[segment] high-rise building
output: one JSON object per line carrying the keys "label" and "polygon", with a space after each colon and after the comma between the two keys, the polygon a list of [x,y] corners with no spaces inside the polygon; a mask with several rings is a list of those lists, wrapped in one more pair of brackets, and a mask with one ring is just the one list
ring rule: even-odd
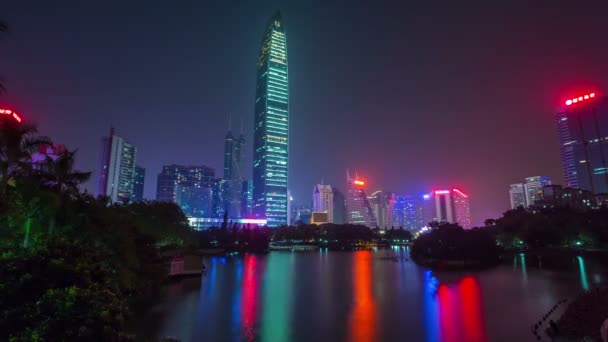
{"label": "high-rise building", "polygon": [[565,183],[565,187],[577,188],[590,191],[597,194],[602,193],[608,193],[608,147],[605,143],[608,139],[608,97],[600,97],[592,92],[566,100],[565,105],[556,115],[556,120],[560,143],[560,149]]}
{"label": "high-rise building", "polygon": [[373,228],[377,227],[377,223],[373,213],[365,191],[365,181],[357,177],[351,178],[347,169],[347,191],[346,202],[347,222],[351,224],[358,224]]}
{"label": "high-rise building", "polygon": [[535,176],[533,177],[529,177],[525,178],[524,188],[525,192],[525,198],[527,206],[533,205],[536,201],[542,199],[542,190],[544,186],[553,184],[550,178],[546,176]]}
{"label": "high-rise building", "polygon": [[108,196],[111,202],[128,202],[132,199],[133,195],[135,171],[137,148],[123,139],[123,138],[115,134],[114,128],[112,127],[108,136],[102,138],[102,148],[100,172],[98,187],[98,196]]}
{"label": "high-rise building", "polygon": [[436,213],[437,215],[434,199],[432,193],[422,194],[422,202],[421,206],[422,206],[423,227],[428,226],[432,222],[438,221]]}
{"label": "high-rise building", "polygon": [[526,193],[525,188],[523,183],[517,183],[512,185],[511,183],[509,193],[510,199],[511,209],[515,209],[519,207],[527,207],[526,197]]}
{"label": "high-rise building", "polygon": [[333,191],[331,185],[317,184],[313,191],[313,212],[323,212],[327,213],[327,223],[333,223],[334,204]]}
{"label": "high-rise building", "polygon": [[242,199],[243,167],[243,151],[245,143],[245,139],[242,133],[237,137],[233,136],[230,128],[225,137],[224,168],[224,180],[228,181],[230,189],[227,200],[229,202],[228,211],[231,218],[239,218],[243,216],[242,209]]}
{"label": "high-rise building", "polygon": [[435,208],[435,220],[438,222],[444,222],[455,223],[466,229],[471,227],[470,210],[469,199],[467,195],[457,188],[453,188],[452,190],[435,190],[433,193]]}
{"label": "high-rise building", "polygon": [[241,217],[248,217],[252,215],[253,203],[253,185],[251,181],[242,181],[241,202]]}
{"label": "high-rise building", "polygon": [[285,30],[280,12],[276,12],[268,22],[262,41],[257,68],[254,126],[253,192],[254,208],[254,214],[260,218],[265,218],[271,227],[288,223],[288,175],[289,101],[287,47]]}
{"label": "high-rise building", "polygon": [[216,179],[213,184],[212,199],[212,209],[214,217],[223,217],[225,212],[228,212],[228,217],[234,218],[230,212],[231,202],[231,182],[227,180],[223,179]]}
{"label": "high-rise building", "polygon": [[140,166],[135,166],[134,184],[132,200],[133,202],[142,201],[143,199],[144,188],[145,174],[145,168],[144,168]]}
{"label": "high-rise building", "polygon": [[422,196],[416,197],[417,196],[404,195],[404,196],[395,196],[395,204],[393,210],[393,216],[394,226],[412,230],[419,229],[425,226],[429,222],[425,222],[424,215],[424,204]]}
{"label": "high-rise building", "polygon": [[338,224],[343,224],[347,222],[346,217],[347,217],[345,203],[345,199],[344,194],[335,187],[332,187],[333,197],[333,223]]}
{"label": "high-rise building", "polygon": [[380,191],[376,191],[370,196],[368,198],[373,214],[376,220],[377,226],[381,229],[388,229],[394,227],[393,216],[393,212],[395,201],[395,197],[394,193],[390,192]]}
{"label": "high-rise building", "polygon": [[205,166],[186,166],[173,164],[171,165],[164,165],[157,179],[157,190],[156,199],[160,201],[173,202],[178,204],[187,216],[202,217],[213,217],[212,204],[212,190],[214,183],[215,169]]}

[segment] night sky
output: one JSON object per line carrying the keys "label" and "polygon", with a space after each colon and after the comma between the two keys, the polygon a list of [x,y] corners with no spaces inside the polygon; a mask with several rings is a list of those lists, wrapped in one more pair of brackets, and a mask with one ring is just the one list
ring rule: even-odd
{"label": "night sky", "polygon": [[8,91],[0,97],[0,105],[15,109],[27,119],[38,123],[40,132],[71,148],[78,148],[78,168],[94,171],[87,188],[95,193],[101,138],[113,123],[119,133],[138,147],[138,163],[147,168],[145,198],[155,198],[156,176],[164,163],[209,164],[222,176],[223,140],[230,112],[237,131],[241,117],[248,142],[246,166],[250,178],[256,62],[266,19],[277,9],[282,9],[287,29],[290,87],[290,186],[296,201],[309,203],[314,183],[322,179],[344,191],[346,167],[368,180],[368,193],[380,189],[401,193],[416,193],[438,187],[458,186],[470,194],[473,224],[480,224],[485,218],[498,216],[509,207],[508,186],[528,176],[548,175],[561,184],[562,180],[554,113],[565,97],[594,88],[600,94],[608,92],[607,2],[547,2],[546,6],[509,2],[498,5],[464,6],[458,1],[432,2],[416,5],[400,2],[296,1],[146,1],[1,1],[0,17],[10,25],[10,33],[0,40],[0,74]]}

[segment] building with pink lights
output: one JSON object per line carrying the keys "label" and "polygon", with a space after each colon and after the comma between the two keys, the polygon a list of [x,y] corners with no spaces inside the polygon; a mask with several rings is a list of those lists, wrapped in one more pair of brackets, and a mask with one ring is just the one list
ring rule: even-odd
{"label": "building with pink lights", "polygon": [[470,210],[469,199],[468,195],[457,188],[454,188],[450,190],[436,190],[432,192],[435,208],[435,220],[438,222],[444,222],[455,223],[466,229],[471,228]]}

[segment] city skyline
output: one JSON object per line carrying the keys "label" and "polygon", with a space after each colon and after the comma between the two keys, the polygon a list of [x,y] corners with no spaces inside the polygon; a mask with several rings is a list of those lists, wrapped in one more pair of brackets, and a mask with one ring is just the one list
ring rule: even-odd
{"label": "city skyline", "polygon": [[[385,9],[358,5],[348,8],[347,15],[337,16],[341,6],[329,6],[319,13],[303,5],[268,3],[258,6],[205,8],[149,7],[137,19],[119,13],[110,34],[94,28],[107,13],[122,5],[101,6],[95,15],[84,6],[50,8],[44,3],[29,13],[24,4],[12,3],[0,5],[12,30],[2,43],[11,54],[5,54],[3,76],[9,93],[0,97],[1,106],[15,109],[28,120],[38,122],[41,131],[80,151],[79,168],[95,172],[86,188],[96,194],[94,180],[98,178],[98,139],[112,122],[138,149],[138,161],[152,179],[164,164],[209,165],[221,171],[226,111],[245,119],[246,141],[252,141],[251,107],[259,42],[267,16],[280,7],[287,17],[291,56],[296,61],[290,70],[292,102],[291,190],[296,200],[308,199],[314,181],[324,176],[329,184],[343,184],[343,170],[347,165],[366,175],[370,190],[381,189],[398,193],[418,193],[437,183],[458,184],[474,195],[471,202],[474,226],[509,209],[507,186],[531,174],[544,174],[563,184],[553,115],[566,98],[595,88],[601,95],[608,87],[608,71],[597,58],[603,55],[598,20],[580,20],[601,12],[590,8],[537,8],[524,15],[517,9],[505,8],[503,26],[490,24],[486,33],[479,33],[473,28],[496,10],[478,7],[462,20],[446,12],[463,13],[457,8],[432,9],[423,6],[412,9],[414,16],[422,13],[441,19],[433,31],[419,18],[408,16],[403,7],[388,4]],[[166,32],[149,41],[141,26],[167,11],[181,22],[169,22]],[[540,47],[527,46],[539,33],[527,40],[526,35],[543,26],[554,31],[555,39],[543,39]],[[382,58],[360,50],[361,45],[387,50]],[[377,25],[365,31],[354,24],[367,16]],[[162,79],[165,85],[156,89],[145,73],[158,69],[155,80]],[[487,54],[496,48],[506,52],[507,64]],[[208,49],[205,38],[221,45],[217,52],[201,57]],[[155,181],[146,181],[145,198],[154,198]],[[56,37],[54,46],[24,43],[49,40],[47,34]],[[79,33],[70,29],[73,20],[87,22]],[[407,42],[385,44],[400,35],[406,35]],[[247,145],[245,166],[251,164],[251,144]],[[96,56],[115,57],[111,66]],[[544,9],[548,14],[537,20],[533,14]],[[207,12],[217,14],[217,19],[202,20]],[[217,39],[219,23],[229,24]],[[308,48],[320,44],[321,57]],[[65,58],[60,60],[48,51],[52,48]],[[559,26],[571,19],[581,25]],[[116,32],[126,32],[123,39],[114,39]],[[487,68],[490,64],[505,65],[497,70]],[[381,84],[387,87],[368,88],[366,84]],[[315,136],[332,137],[332,144]],[[70,54],[76,44],[86,47]],[[146,53],[171,50],[171,54]],[[551,63],[546,63],[546,55],[552,55]],[[382,139],[369,133],[379,131]],[[436,124],[440,118],[450,124]],[[493,124],[504,129],[492,131]],[[444,56],[440,61],[429,56]],[[584,46],[593,46],[593,54]],[[38,56],[49,56],[43,62]]]}

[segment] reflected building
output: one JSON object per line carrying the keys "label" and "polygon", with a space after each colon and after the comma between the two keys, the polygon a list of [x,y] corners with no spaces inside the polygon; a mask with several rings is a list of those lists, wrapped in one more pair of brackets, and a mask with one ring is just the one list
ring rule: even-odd
{"label": "reflected building", "polygon": [[289,100],[287,47],[285,29],[280,12],[276,12],[268,21],[262,41],[257,68],[254,126],[253,190],[254,212],[255,216],[266,219],[269,226],[274,227],[288,223],[288,176]]}
{"label": "reflected building", "polygon": [[371,228],[378,227],[365,191],[365,181],[357,177],[351,178],[347,169],[347,194],[346,199],[347,223],[364,225]]}
{"label": "reflected building", "polygon": [[113,126],[108,136],[102,138],[102,146],[100,172],[98,187],[98,195],[108,197],[112,203],[127,203],[132,199],[134,188],[137,148],[115,133]]}

